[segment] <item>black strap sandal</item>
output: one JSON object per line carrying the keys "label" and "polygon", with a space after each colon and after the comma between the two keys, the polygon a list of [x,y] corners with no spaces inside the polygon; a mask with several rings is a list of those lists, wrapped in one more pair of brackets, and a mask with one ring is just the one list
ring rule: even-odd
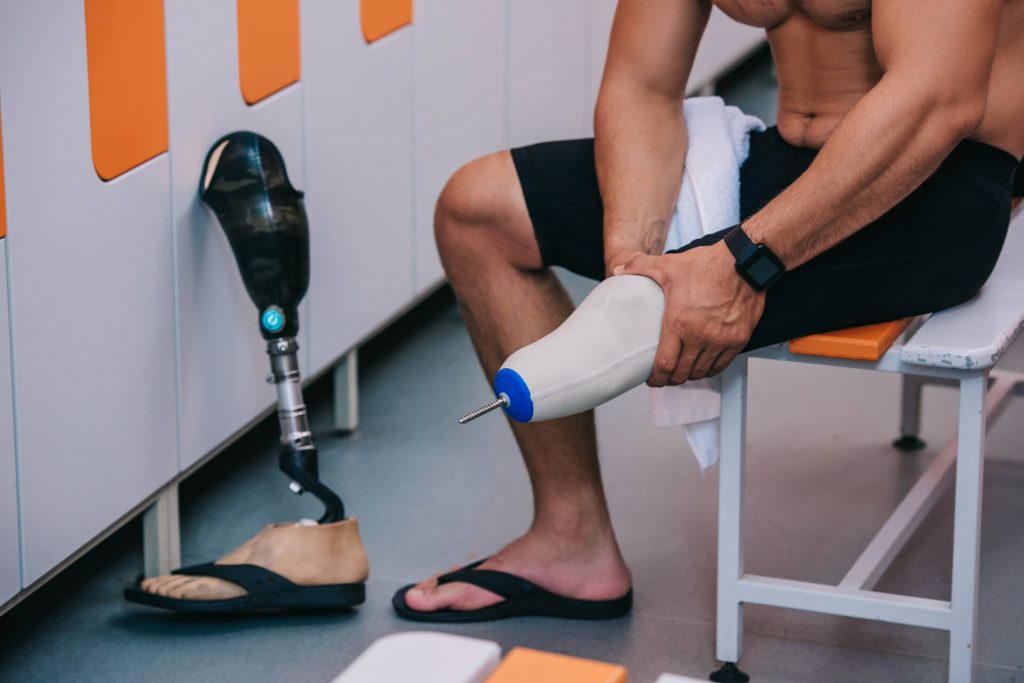
{"label": "black strap sandal", "polygon": [[218,600],[195,600],[171,598],[150,593],[141,588],[141,577],[134,586],[124,589],[124,597],[128,601],[153,607],[191,613],[213,613],[236,614],[267,610],[295,611],[336,610],[347,609],[363,603],[365,599],[365,583],[359,583],[300,586],[278,574],[259,566],[248,564],[226,565],[206,563],[173,570],[174,575],[209,577],[219,578],[238,585],[246,590],[248,594],[237,598]]}
{"label": "black strap sandal", "polygon": [[480,560],[438,578],[438,584],[461,582],[482,588],[504,598],[504,602],[476,610],[461,611],[448,609],[429,612],[415,611],[406,604],[405,596],[415,585],[405,586],[394,595],[392,603],[397,615],[412,621],[438,623],[467,623],[489,621],[520,616],[545,616],[583,620],[599,620],[617,618],[625,615],[631,610],[633,593],[632,589],[621,597],[609,600],[583,600],[556,595],[521,577],[495,570],[477,569],[485,560]]}

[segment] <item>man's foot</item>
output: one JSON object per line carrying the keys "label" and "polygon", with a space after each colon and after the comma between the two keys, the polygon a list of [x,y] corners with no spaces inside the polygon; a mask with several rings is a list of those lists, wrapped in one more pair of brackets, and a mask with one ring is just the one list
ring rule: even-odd
{"label": "man's foot", "polygon": [[[367,557],[359,536],[357,519],[353,518],[330,524],[270,524],[241,546],[216,561],[214,565],[257,565],[301,587],[360,584],[367,579],[369,570]],[[246,597],[248,591],[240,585],[220,578],[202,576],[171,574],[145,579],[137,587],[143,592],[169,599],[195,601],[221,601]]]}
{"label": "man's foot", "polygon": [[[571,543],[532,531],[510,544],[476,568],[494,570],[520,577],[558,596],[590,601],[607,601],[621,598],[630,592],[631,577],[615,541],[610,532],[600,540],[586,543]],[[438,584],[435,576],[418,583],[404,595],[405,603],[412,611],[428,613],[445,610],[460,611],[475,611],[505,602],[505,598],[480,587],[461,582]]]}

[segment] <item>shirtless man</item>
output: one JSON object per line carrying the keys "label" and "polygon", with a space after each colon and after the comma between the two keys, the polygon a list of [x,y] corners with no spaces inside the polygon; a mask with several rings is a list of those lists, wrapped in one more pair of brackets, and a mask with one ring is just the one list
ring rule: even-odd
{"label": "shirtless man", "polygon": [[[436,207],[437,243],[485,372],[492,377],[508,354],[552,331],[571,313],[571,301],[548,266],[560,265],[597,280],[621,272],[649,275],[668,295],[662,335],[650,386],[677,384],[720,372],[738,352],[810,333],[930,312],[967,300],[982,286],[997,259],[1008,226],[1012,178],[1024,148],[1024,0],[714,0],[714,4],[735,20],[766,29],[779,80],[778,127],[752,136],[750,155],[741,172],[741,231],[730,239],[765,245],[786,269],[782,277],[763,292],[741,276],[723,230],[671,254],[661,254],[682,175],[687,139],[681,105],[691,65],[712,5],[708,0],[620,0],[595,117],[596,139],[558,142],[501,152],[473,161],[451,177]],[[429,621],[471,621],[536,612],[568,617],[614,616],[629,611],[632,580],[613,533],[600,477],[592,412],[545,423],[512,425],[532,482],[536,517],[527,533],[478,566],[400,590],[393,601],[402,617]]]}

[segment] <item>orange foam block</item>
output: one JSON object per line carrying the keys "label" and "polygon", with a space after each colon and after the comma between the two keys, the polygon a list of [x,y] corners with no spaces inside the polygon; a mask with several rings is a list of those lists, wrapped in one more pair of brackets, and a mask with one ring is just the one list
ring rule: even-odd
{"label": "orange foam block", "polygon": [[485,683],[627,683],[628,678],[626,670],[620,666],[601,662],[523,648],[514,648]]}
{"label": "orange foam block", "polygon": [[857,360],[876,361],[884,354],[909,325],[912,318],[852,328],[825,333],[811,335],[792,340],[789,345],[791,353]]}

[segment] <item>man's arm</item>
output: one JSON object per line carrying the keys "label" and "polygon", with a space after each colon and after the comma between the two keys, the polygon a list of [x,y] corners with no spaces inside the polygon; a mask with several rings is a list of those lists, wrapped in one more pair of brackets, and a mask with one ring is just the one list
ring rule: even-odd
{"label": "man's arm", "polygon": [[744,229],[754,242],[766,242],[790,270],[821,253],[880,217],[921,184],[936,168],[958,142],[973,132],[984,115],[989,81],[1003,0],[874,0],[872,30],[876,54],[885,73],[880,82],[847,113],[806,172],[775,199],[744,223]]}
{"label": "man's arm", "polygon": [[709,0],[620,0],[615,16],[605,70],[595,112],[595,157],[605,214],[604,225],[605,260],[608,273],[637,253],[654,254],[662,251],[681,182],[686,148],[686,133],[681,104],[696,50],[710,11]]}

